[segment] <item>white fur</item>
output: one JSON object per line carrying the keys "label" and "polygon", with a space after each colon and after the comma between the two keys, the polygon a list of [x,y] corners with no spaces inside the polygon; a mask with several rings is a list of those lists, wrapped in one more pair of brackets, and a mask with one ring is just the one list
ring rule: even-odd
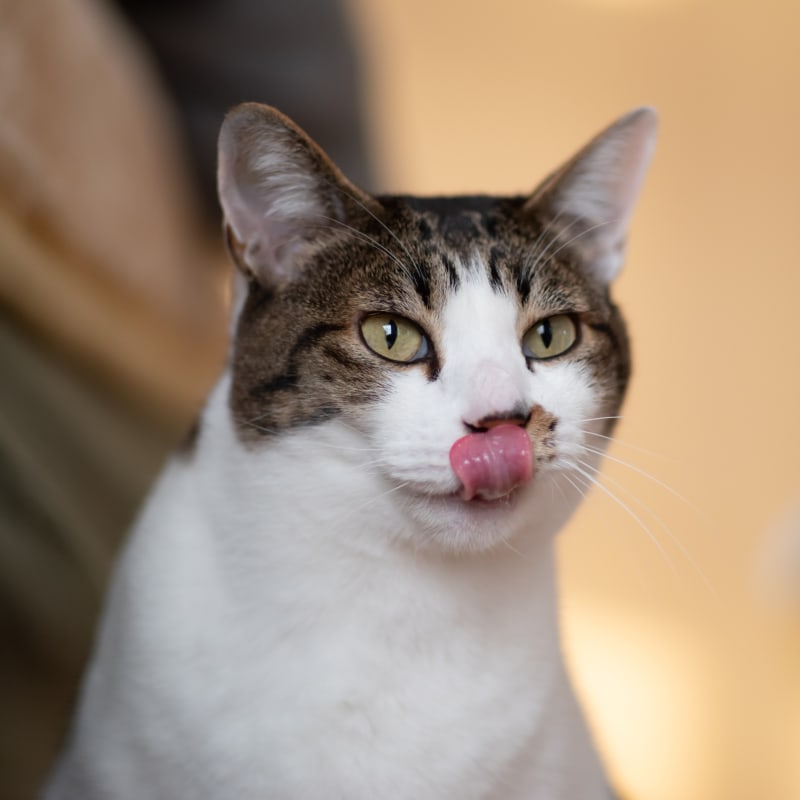
{"label": "white fur", "polygon": [[[171,462],[144,510],[118,567],[71,743],[46,798],[290,800],[598,800],[609,797],[601,767],[571,693],[559,649],[552,537],[578,502],[577,492],[557,477],[581,439],[582,420],[598,415],[590,384],[580,370],[565,363],[541,364],[532,374],[521,355],[516,302],[494,294],[478,277],[462,286],[443,310],[440,378],[431,382],[416,368],[399,371],[389,398],[366,421],[340,420],[288,433],[257,447],[244,447],[236,436],[227,405],[229,377],[222,378],[206,408],[196,454]],[[448,452],[466,422],[518,405],[538,403],[559,415],[559,450],[566,458],[539,471],[533,484],[508,504],[472,509],[450,495],[459,487],[448,463]]]}
{"label": "white fur", "polygon": [[[430,383],[420,370],[397,375],[391,400],[376,407],[372,428],[380,433],[382,467],[390,477],[418,494],[414,502],[407,502],[407,512],[417,525],[410,531],[418,547],[428,540],[457,549],[488,549],[522,534],[537,541],[549,541],[575,507],[575,501],[563,502],[563,493],[574,494],[564,475],[569,475],[575,455],[596,466],[596,459],[580,447],[584,429],[598,430],[598,424],[586,421],[599,416],[591,384],[580,366],[563,362],[540,363],[533,375],[528,368],[519,343],[521,336],[515,300],[491,292],[484,268],[466,272],[473,277],[446,304],[443,314],[443,338],[437,349],[442,362],[439,380]],[[453,495],[460,486],[449,464],[449,448],[464,432],[464,422],[474,424],[486,417],[538,404],[559,417],[558,440],[562,457],[539,473],[531,487],[516,500],[527,509],[468,507]],[[561,502],[552,502],[555,493]]]}

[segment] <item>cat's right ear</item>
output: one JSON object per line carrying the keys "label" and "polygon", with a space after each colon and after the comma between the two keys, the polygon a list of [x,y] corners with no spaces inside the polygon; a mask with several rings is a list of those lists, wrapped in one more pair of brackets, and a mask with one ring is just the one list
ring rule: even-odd
{"label": "cat's right ear", "polygon": [[374,201],[345,178],[322,150],[288,118],[273,108],[255,103],[247,103],[236,107],[226,116],[220,132],[218,148],[218,192],[224,215],[225,235],[232,258],[246,275],[271,288],[276,288],[290,281],[313,251],[326,242],[331,235],[340,234],[348,215],[355,206],[364,207]]}

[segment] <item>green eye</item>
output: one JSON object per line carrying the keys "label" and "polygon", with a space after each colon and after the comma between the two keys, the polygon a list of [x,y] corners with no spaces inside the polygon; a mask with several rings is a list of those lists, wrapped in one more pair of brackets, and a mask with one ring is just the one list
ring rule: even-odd
{"label": "green eye", "polygon": [[564,315],[557,315],[541,321],[532,327],[523,337],[523,350],[526,357],[537,359],[548,359],[562,354],[569,350],[575,343],[577,339],[577,331],[576,324],[570,316]]}
{"label": "green eye", "polygon": [[407,363],[419,360],[427,354],[428,348],[427,341],[421,330],[415,324],[404,318],[389,314],[375,314],[364,319],[361,323],[361,330],[363,338],[368,347],[377,354],[392,361]]}

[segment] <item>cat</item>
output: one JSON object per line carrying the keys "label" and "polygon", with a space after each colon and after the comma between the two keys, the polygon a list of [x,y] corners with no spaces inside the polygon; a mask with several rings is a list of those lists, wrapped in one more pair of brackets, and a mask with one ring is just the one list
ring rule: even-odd
{"label": "cat", "polygon": [[221,798],[272,800],[597,800],[611,797],[609,785],[567,677],[559,643],[553,537],[572,514],[597,468],[629,381],[630,355],[625,324],[608,290],[623,261],[627,227],[654,145],[658,117],[650,108],[637,109],[612,124],[528,196],[428,198],[371,195],[352,185],[314,142],[278,110],[246,103],[227,115],[219,138],[219,189],[228,248],[236,268],[230,361],[203,409],[193,441],[169,461],[121,554],[67,746],[43,795],[48,799]]}

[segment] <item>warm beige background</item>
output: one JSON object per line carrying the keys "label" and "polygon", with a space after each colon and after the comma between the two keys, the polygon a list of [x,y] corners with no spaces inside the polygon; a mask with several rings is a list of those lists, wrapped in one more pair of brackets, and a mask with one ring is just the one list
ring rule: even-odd
{"label": "warm beige background", "polygon": [[[600,487],[562,539],[565,636],[577,679],[615,778],[631,800],[797,800],[800,796],[800,390],[795,308],[800,282],[795,229],[800,205],[799,5],[793,0],[483,0],[349,0],[363,49],[370,124],[382,189],[419,192],[524,191],[613,117],[642,102],[658,106],[663,122],[659,149],[634,222],[628,267],[616,291],[634,330],[637,370],[612,457]],[[164,454],[183,431],[219,365],[223,345],[218,240],[196,219],[169,108],[145,54],[103,0],[0,0],[0,677],[0,796],[30,798],[61,738],[115,544]],[[777,555],[780,531],[794,532],[794,559]],[[770,553],[789,578],[758,578]],[[775,600],[793,584],[796,606]]]}
{"label": "warm beige background", "polygon": [[611,118],[638,104],[653,104],[661,112],[662,128],[657,155],[634,222],[627,267],[616,292],[633,328],[638,368],[613,455],[633,466],[610,465],[603,483],[621,502],[598,489],[562,541],[566,629],[578,681],[588,701],[603,748],[621,785],[632,797],[658,800],[790,800],[800,795],[800,617],[764,604],[756,576],[781,519],[795,507],[794,533],[800,541],[800,336],[798,332],[800,179],[800,6],[793,0],[500,0],[494,2],[352,0],[366,48],[373,130],[384,189],[430,193],[526,190]]}

